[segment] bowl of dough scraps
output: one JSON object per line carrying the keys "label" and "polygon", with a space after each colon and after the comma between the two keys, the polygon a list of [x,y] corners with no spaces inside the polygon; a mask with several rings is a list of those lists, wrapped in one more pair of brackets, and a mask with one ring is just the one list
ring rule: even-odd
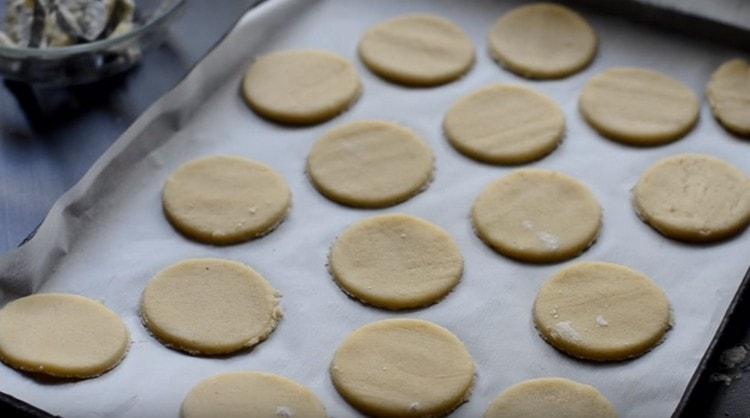
{"label": "bowl of dough scraps", "polygon": [[184,0],[0,0],[0,74],[7,79],[38,85],[57,87],[88,83],[124,71],[138,62],[146,49],[159,43],[165,36],[167,25],[182,7]]}

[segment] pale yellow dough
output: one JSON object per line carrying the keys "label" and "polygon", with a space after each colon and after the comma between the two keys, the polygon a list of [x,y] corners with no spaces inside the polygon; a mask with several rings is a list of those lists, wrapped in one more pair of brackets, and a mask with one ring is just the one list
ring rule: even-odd
{"label": "pale yellow dough", "polygon": [[470,69],[474,61],[474,48],[471,40],[461,29],[449,20],[437,16],[427,15],[405,15],[383,22],[368,30],[363,36],[358,48],[359,54],[364,63],[374,72],[384,78],[394,82],[416,86],[431,86],[445,83],[459,78]]}
{"label": "pale yellow dough", "polygon": [[642,355],[660,342],[671,325],[670,304],[663,292],[655,283],[643,274],[621,265],[601,262],[580,262],[562,270],[544,284],[537,295],[533,310],[534,322],[542,337],[555,348],[575,357],[599,361],[618,361]]}
{"label": "pale yellow dough", "polygon": [[750,136],[750,63],[741,59],[733,59],[720,66],[712,75],[705,91],[714,116],[729,130],[739,135]]}
{"label": "pale yellow dough", "polygon": [[565,116],[555,102],[531,89],[513,85],[493,85],[481,89],[459,100],[446,114],[443,124],[445,135],[453,146],[463,154],[480,161],[495,164],[518,164],[532,161],[544,157],[555,149],[561,141],[565,130]]}
{"label": "pale yellow dough", "polygon": [[8,303],[0,312],[0,360],[12,367],[20,370],[64,378],[88,378],[100,375],[116,366],[125,356],[130,342],[127,328],[118,316],[99,302],[80,296],[68,294],[47,293],[27,296]]}
{"label": "pale yellow dough", "polygon": [[181,418],[211,418],[215,417],[230,418],[327,418],[324,407],[314,394],[307,388],[287,378],[273,374],[256,372],[235,372],[214,376],[203,381],[192,389],[183,402],[181,412]]}
{"label": "pale yellow dough", "polygon": [[682,154],[661,160],[648,169],[642,176],[634,189],[633,202],[636,212],[647,223],[666,236],[684,241],[695,242],[707,242],[721,240],[737,234],[750,225],[750,178],[741,171],[720,159],[701,154]]}
{"label": "pale yellow dough", "polygon": [[400,214],[390,214],[365,219],[348,228],[334,243],[330,256],[330,270],[338,285],[348,294],[370,305],[390,309],[405,309],[422,307],[436,302],[448,294],[459,282],[463,271],[463,261],[459,248],[449,234],[439,227],[417,217]]}
{"label": "pale yellow dough", "polygon": [[364,414],[375,417],[440,417],[448,414],[469,398],[474,379],[475,368],[472,358],[460,340],[446,329],[426,321],[411,319],[390,319],[369,324],[360,328],[348,337],[336,352],[330,370],[333,383],[340,394],[354,407]]}
{"label": "pale yellow dough", "polygon": [[242,89],[245,100],[250,107],[261,116],[280,123],[289,124],[314,124],[330,119],[349,108],[359,96],[361,91],[361,83],[358,75],[350,62],[336,54],[320,50],[291,50],[271,53],[259,57],[250,67],[244,79]]}
{"label": "pale yellow dough", "polygon": [[165,185],[162,198],[164,211],[168,219],[175,228],[190,238],[206,243],[222,245],[244,241],[264,235],[274,229],[286,217],[291,201],[291,193],[284,179],[281,175],[265,164],[240,157],[228,156],[212,156],[187,163],[178,168],[169,178]]}
{"label": "pale yellow dough", "polygon": [[698,120],[699,110],[699,103],[695,94],[683,83],[659,72],[637,68],[613,68],[591,78],[584,88],[579,101],[579,108],[583,116],[592,127],[606,137],[626,144],[642,146],[659,145],[679,139],[688,133]]}
{"label": "pale yellow dough", "polygon": [[579,71],[588,65],[595,55],[597,47],[596,34],[590,26],[579,14],[564,6],[548,3],[537,3],[516,8],[503,15],[492,28],[489,35],[490,51],[494,59],[514,73],[529,78],[558,78],[565,77]]}
{"label": "pale yellow dough", "polygon": [[425,188],[431,179],[433,170],[433,154],[425,142],[408,129],[389,122],[377,121],[358,121],[339,126],[328,132],[314,145],[308,157],[307,168],[309,176],[314,186],[324,195],[330,199],[347,206],[375,208],[389,206],[405,201]]}
{"label": "pale yellow dough", "polygon": [[618,415],[613,405],[594,387],[563,378],[538,378],[524,381],[508,388],[494,400],[485,414],[483,418],[617,418]]}
{"label": "pale yellow dough", "polygon": [[217,355],[230,353],[251,347],[263,341],[275,328],[282,316],[278,301],[279,295],[263,277],[246,265],[233,261],[217,259],[190,259],[175,264],[161,271],[153,278],[144,291],[141,306],[141,314],[144,323],[153,334],[166,345],[193,354]]}
{"label": "pale yellow dough", "polygon": [[590,246],[596,240],[602,221],[601,210],[594,196],[587,187],[572,177],[558,172],[534,169],[525,169],[516,171],[490,184],[475,201],[472,212],[472,219],[477,235],[492,248],[504,255],[523,261],[540,263],[560,261],[574,257]]}

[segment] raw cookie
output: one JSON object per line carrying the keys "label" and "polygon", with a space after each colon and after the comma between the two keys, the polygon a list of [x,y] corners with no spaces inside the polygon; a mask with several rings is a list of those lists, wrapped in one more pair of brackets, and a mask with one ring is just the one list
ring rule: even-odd
{"label": "raw cookie", "polygon": [[433,155],[426,143],[409,130],[395,124],[381,121],[358,121],[339,126],[328,132],[314,145],[308,157],[307,168],[309,176],[314,186],[324,195],[330,199],[347,206],[374,208],[394,205],[406,200],[425,188],[431,179],[433,168]]}
{"label": "raw cookie", "polygon": [[738,169],[719,159],[705,155],[695,154],[682,154],[661,160],[648,169],[642,176],[634,189],[633,203],[638,216],[654,228],[666,236],[680,240],[692,242],[704,242],[715,241],[730,237],[742,231],[750,222],[750,178]]}
{"label": "raw cookie", "polygon": [[477,198],[472,209],[472,219],[477,235],[488,245],[502,254],[522,261],[542,263],[566,260],[579,254],[594,242],[600,229],[602,216],[600,208],[594,196],[587,187],[572,177],[558,172],[534,169],[525,169],[516,171],[490,184]]}
{"label": "raw cookie", "polygon": [[0,312],[0,359],[11,367],[25,371],[67,378],[88,378],[100,375],[116,366],[125,357],[129,344],[129,334],[122,320],[114,313],[99,302],[80,296],[67,294],[47,293],[27,296],[8,303]]}
{"label": "raw cookie", "polygon": [[268,233],[281,223],[288,211],[291,200],[291,194],[284,178],[270,167],[262,163],[239,157],[227,156],[214,156],[189,162],[181,166],[170,176],[165,185],[163,193],[163,208],[168,219],[176,229],[193,239],[210,244],[230,244],[248,240]]}
{"label": "raw cookie", "polygon": [[249,372],[236,372],[217,375],[202,381],[192,389],[183,402],[181,412],[181,418],[211,418],[215,417],[232,418],[289,418],[293,417],[306,418],[327,418],[324,407],[314,394],[307,388],[287,378],[269,373]]}
{"label": "raw cookie", "polygon": [[446,329],[426,321],[411,319],[390,319],[376,322],[363,326],[349,336],[336,352],[330,370],[333,383],[340,394],[354,407],[364,414],[375,417],[440,417],[448,414],[469,398],[474,378],[475,368],[472,358],[460,340]]}
{"label": "raw cookie", "polygon": [[282,315],[278,302],[279,295],[263,277],[246,265],[233,261],[217,259],[190,259],[175,264],[161,271],[153,278],[144,291],[141,306],[141,313],[144,323],[154,335],[166,345],[193,354],[213,355],[230,353],[254,346],[264,340],[274,330]]}
{"label": "raw cookie", "polygon": [[417,217],[401,214],[390,214],[365,219],[348,228],[334,243],[330,256],[330,270],[337,283],[345,292],[367,304],[388,309],[404,309],[421,307],[432,304],[446,296],[460,280],[463,269],[463,261],[459,248],[449,234],[439,227]]}
{"label": "raw cookie", "polygon": [[361,82],[353,66],[345,59],[335,54],[319,50],[291,50],[271,53],[259,57],[250,67],[244,79],[242,89],[245,100],[252,109],[263,117],[285,124],[312,124],[322,122],[339,114],[351,106],[359,96],[361,91]]}
{"label": "raw cookie", "polygon": [[599,361],[615,361],[640,356],[660,342],[669,328],[671,316],[669,302],[661,289],[645,275],[621,265],[601,262],[582,262],[563,269],[543,285],[537,296],[533,311],[535,325],[544,339],[556,348],[575,357]]}
{"label": "raw cookie", "polygon": [[595,56],[597,45],[596,34],[587,22],[577,13],[566,7],[549,3],[537,3],[516,8],[502,16],[492,28],[489,35],[490,52],[494,59],[511,71],[524,77],[533,78],[561,78],[577,72],[587,66]]}
{"label": "raw cookie", "polygon": [[713,113],[722,125],[736,134],[750,137],[750,64],[742,59],[733,59],[720,66],[712,75],[706,90],[706,94]]}
{"label": "raw cookie", "polygon": [[617,418],[618,414],[612,404],[594,387],[562,378],[538,378],[524,381],[508,388],[493,401],[483,418]]}
{"label": "raw cookie", "polygon": [[584,88],[579,101],[579,108],[583,116],[592,127],[606,137],[626,144],[644,146],[664,144],[680,138],[689,132],[698,120],[699,104],[697,97],[686,85],[664,74],[651,70],[636,68],[613,68],[591,78]]}
{"label": "raw cookie", "polygon": [[470,69],[474,61],[474,48],[471,40],[459,27],[447,19],[430,15],[405,15],[383,22],[368,30],[363,36],[358,48],[359,54],[364,63],[374,72],[384,78],[394,82],[416,86],[431,86],[445,83],[459,78]]}
{"label": "raw cookie", "polygon": [[541,158],[553,151],[561,141],[565,130],[565,118],[559,107],[553,101],[529,88],[512,85],[493,85],[481,89],[459,100],[446,114],[443,124],[445,135],[453,146],[463,154],[480,161],[495,164],[520,164]]}

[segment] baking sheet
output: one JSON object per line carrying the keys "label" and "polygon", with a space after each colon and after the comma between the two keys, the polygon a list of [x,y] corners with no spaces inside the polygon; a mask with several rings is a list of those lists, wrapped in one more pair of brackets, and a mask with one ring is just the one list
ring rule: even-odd
{"label": "baking sheet", "polygon": [[[177,88],[158,101],[101,157],[88,174],[55,205],[32,241],[0,259],[0,302],[33,292],[72,292],[100,300],[124,318],[134,343],[122,364],[99,378],[77,382],[38,380],[0,365],[0,390],[57,414],[80,417],[178,416],[180,403],[190,388],[206,377],[228,371],[257,370],[283,374],[313,389],[333,417],[358,416],[332,388],[327,369],[335,348],[355,329],[372,321],[395,317],[414,317],[433,321],[450,329],[464,342],[477,364],[478,375],[472,398],[453,414],[458,417],[479,417],[498,393],[515,383],[533,377],[560,376],[592,384],[611,400],[623,417],[670,416],[715,331],[748,265],[749,231],[729,241],[707,246],[681,244],[662,237],[637,219],[630,205],[630,190],[644,170],[660,158],[683,152],[699,152],[718,156],[748,173],[750,143],[724,133],[703,102],[700,123],[685,139],[657,148],[631,148],[601,138],[580,119],[575,105],[583,84],[594,74],[614,66],[643,66],[666,72],[691,86],[700,96],[712,70],[737,51],[663,33],[610,16],[586,15],[600,36],[600,52],[588,70],[563,80],[538,82],[521,79],[495,65],[486,52],[486,33],[499,15],[523,1],[379,0],[272,0],[249,12],[232,32]],[[454,100],[478,88],[496,82],[519,83],[546,93],[563,107],[568,123],[564,144],[547,158],[527,166],[564,171],[589,185],[604,209],[604,226],[598,242],[580,257],[569,262],[540,266],[518,263],[494,253],[472,234],[468,213],[473,200],[488,183],[516,168],[481,165],[453,151],[441,134],[441,119]],[[639,359],[615,364],[591,364],[563,356],[541,340],[531,323],[531,305],[540,285],[562,267],[581,260],[600,260],[626,264],[654,278],[672,301],[676,324],[663,344]],[[282,294],[285,317],[270,338],[252,350],[223,358],[204,358],[185,355],[162,346],[141,326],[137,312],[141,292],[152,276],[166,266],[189,257],[218,257],[242,261],[263,274]],[[445,300],[429,308],[401,313],[368,308],[346,297],[331,280],[324,266],[330,244],[349,224],[373,215],[396,212],[414,214],[442,226],[458,241],[466,261],[463,281]],[[174,231],[161,214],[160,193],[165,178],[184,161],[215,154],[237,154],[265,162],[282,172],[292,189],[294,205],[287,220],[273,233],[255,241],[229,247],[214,247],[191,242]],[[315,140],[337,124],[362,119],[385,119],[410,127],[429,143],[436,155],[435,180],[425,192],[402,204],[384,210],[359,210],[336,205],[318,194],[304,176],[305,159]],[[364,81],[364,94],[351,110],[325,124],[304,128],[287,128],[264,121],[248,110],[238,93],[241,76],[256,54],[287,48],[323,48],[352,59]],[[366,28],[391,16],[416,11],[433,13],[454,19],[470,36],[477,46],[477,62],[466,78],[439,88],[409,90],[373,77],[356,58],[356,42]]]}

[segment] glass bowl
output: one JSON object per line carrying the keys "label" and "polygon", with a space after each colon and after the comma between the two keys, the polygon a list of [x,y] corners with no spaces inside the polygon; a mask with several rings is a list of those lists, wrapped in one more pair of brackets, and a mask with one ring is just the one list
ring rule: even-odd
{"label": "glass bowl", "polygon": [[[52,48],[0,47],[0,76],[8,79],[41,86],[60,87],[88,83],[122,72],[137,63],[146,49],[159,43],[164,39],[168,23],[178,14],[186,0],[135,0],[136,10],[134,30],[115,37],[82,44]],[[8,1],[0,1],[0,22],[4,22]]]}

